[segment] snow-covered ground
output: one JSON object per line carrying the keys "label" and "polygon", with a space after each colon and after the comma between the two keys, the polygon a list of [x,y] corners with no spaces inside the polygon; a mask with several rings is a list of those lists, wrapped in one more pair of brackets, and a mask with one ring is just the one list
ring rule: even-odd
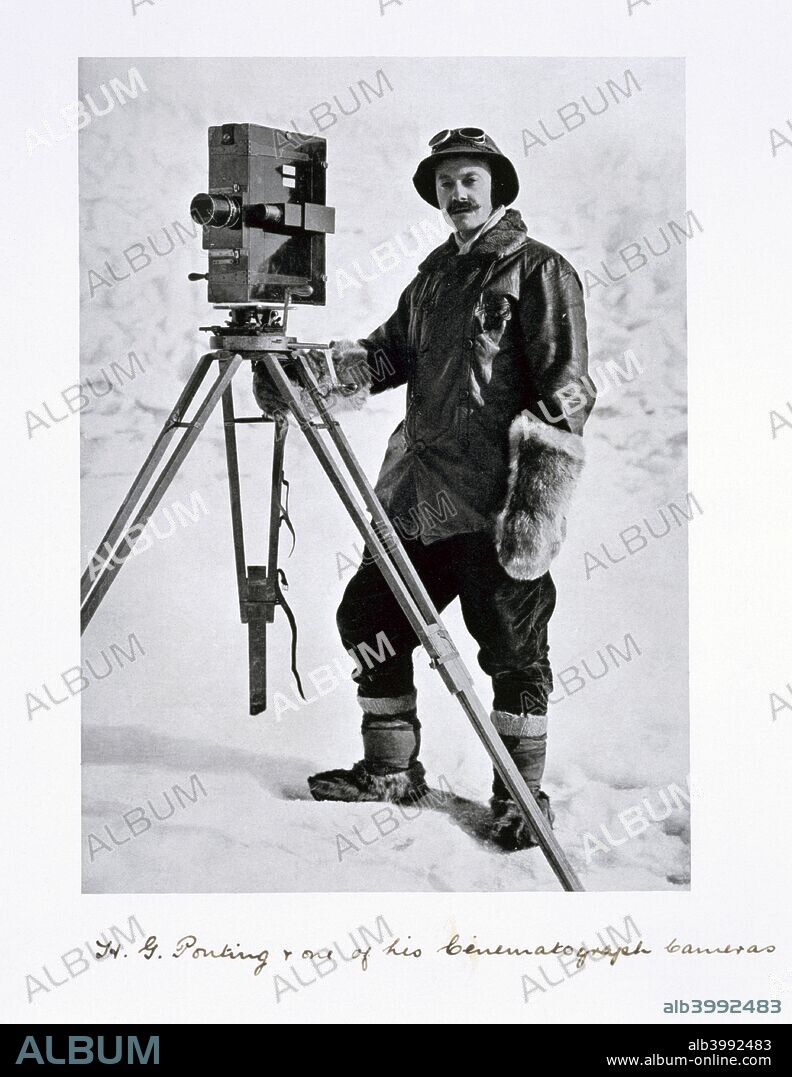
{"label": "snow-covered ground", "polygon": [[[292,328],[307,340],[367,332],[388,315],[439,226],[439,217],[413,193],[409,178],[429,136],[450,122],[479,123],[513,156],[523,181],[519,207],[532,233],[603,279],[602,258],[616,273],[619,249],[638,241],[649,259],[622,282],[590,287],[588,313],[595,380],[608,386],[587,428],[589,463],[554,573],[560,598],[550,631],[556,677],[546,786],[556,810],[556,833],[589,890],[685,889],[689,884],[687,645],[687,531],[700,511],[686,502],[685,242],[673,239],[666,255],[649,254],[643,236],[661,251],[669,221],[685,222],[682,68],[675,60],[422,61],[357,59],[328,61],[86,61],[80,91],[91,91],[137,66],[147,90],[80,132],[83,262],[82,379],[101,386],[103,369],[117,387],[83,411],[83,558],[95,547],[205,343],[195,327],[212,320],[202,284],[188,284],[186,273],[206,267],[199,239],[184,238],[190,197],[206,183],[206,126],[231,120],[310,127],[309,109],[337,94],[351,111],[350,88],[384,70],[391,88],[329,128],[329,198],[338,208],[338,234],[328,240],[329,299],[326,309],[297,312]],[[311,702],[298,701],[289,678],[289,632],[281,613],[270,633],[270,711],[254,719],[247,715],[247,631],[239,624],[220,413],[213,417],[156,516],[159,535],[126,565],[83,639],[83,657],[101,675],[107,654],[113,673],[82,691],[84,890],[91,892],[510,890],[556,889],[558,883],[538,850],[504,855],[479,840],[491,778],[489,762],[462,714],[423,655],[416,661],[425,767],[443,802],[421,811],[371,805],[316,804],[308,795],[306,775],[359,758],[359,715],[333,618],[360,541],[299,432],[290,434],[286,459],[297,548],[285,566],[300,630],[300,662]],[[253,425],[239,431],[249,563],[264,562],[270,431]],[[559,128],[557,108],[623,77],[628,65],[641,88],[556,142],[524,152],[523,129]],[[370,477],[376,475],[388,436],[404,411],[399,389],[345,420],[345,428]],[[487,705],[492,697],[455,605],[445,617]],[[122,277],[123,251],[139,242],[152,258],[128,279],[95,288],[107,260]],[[629,351],[637,362],[620,385],[601,366]],[[398,252],[393,268],[381,272],[371,251],[385,242]],[[235,386],[239,412],[254,414],[246,375]],[[110,372],[114,361],[134,373],[132,379]]]}

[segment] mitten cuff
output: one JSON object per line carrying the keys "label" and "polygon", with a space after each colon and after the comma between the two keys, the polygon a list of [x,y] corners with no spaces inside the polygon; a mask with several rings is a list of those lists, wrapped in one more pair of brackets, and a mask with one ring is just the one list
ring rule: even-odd
{"label": "mitten cuff", "polygon": [[524,411],[513,422],[509,430],[510,468],[507,497],[496,524],[496,544],[501,565],[513,578],[529,580],[538,578],[546,572],[561,548],[566,530],[566,514],[585,462],[585,452],[581,436],[558,429],[535,419]]}

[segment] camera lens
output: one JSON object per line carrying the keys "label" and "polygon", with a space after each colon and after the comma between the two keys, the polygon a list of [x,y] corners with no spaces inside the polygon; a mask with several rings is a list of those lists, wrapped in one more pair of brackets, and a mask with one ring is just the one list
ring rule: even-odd
{"label": "camera lens", "polygon": [[277,204],[261,203],[257,203],[247,207],[245,215],[245,223],[249,226],[255,226],[265,229],[270,225],[279,225],[283,223],[284,217],[283,208]]}
{"label": "camera lens", "polygon": [[239,222],[241,214],[241,200],[237,198],[202,193],[195,196],[191,203],[190,210],[191,218],[198,224],[216,227],[233,227]]}

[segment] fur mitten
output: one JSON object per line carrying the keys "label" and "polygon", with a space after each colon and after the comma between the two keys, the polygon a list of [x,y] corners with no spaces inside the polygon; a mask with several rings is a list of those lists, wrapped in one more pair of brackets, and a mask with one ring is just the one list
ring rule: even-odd
{"label": "fur mitten", "polygon": [[337,341],[331,341],[332,357],[339,384],[340,402],[343,408],[356,410],[363,407],[369,396],[372,379],[371,371],[368,362],[367,350],[356,341],[344,339]]}
{"label": "fur mitten", "polygon": [[[361,409],[368,397],[372,378],[368,362],[366,349],[353,340],[341,340],[330,342],[337,383],[329,377],[325,354],[317,349],[307,349],[301,353],[308,361],[329,408],[344,411]],[[253,389],[255,398],[265,415],[270,417],[287,409],[287,403],[273,382],[263,362],[257,361],[253,365]],[[287,373],[300,391],[302,402],[309,415],[316,416],[316,409],[309,394],[295,379],[291,371],[287,369]]]}
{"label": "fur mitten", "polygon": [[[263,361],[255,360],[252,365],[253,375],[253,392],[257,403],[266,417],[271,418],[288,410],[287,400],[280,390],[273,381]],[[317,378],[321,377],[323,368],[317,357],[309,351],[305,353],[314,374]],[[295,379],[291,371],[287,367],[286,372],[290,379],[298,390],[305,401],[305,394],[300,384]]]}
{"label": "fur mitten", "polygon": [[510,453],[510,471],[507,497],[496,524],[496,543],[501,566],[515,579],[537,579],[545,573],[560,550],[566,531],[566,513],[583,467],[585,458],[582,438],[544,423],[523,412],[513,422],[509,430]]}

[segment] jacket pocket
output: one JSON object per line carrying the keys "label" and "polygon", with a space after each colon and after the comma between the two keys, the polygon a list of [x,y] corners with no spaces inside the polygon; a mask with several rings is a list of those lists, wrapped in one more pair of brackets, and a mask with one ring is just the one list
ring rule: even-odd
{"label": "jacket pocket", "polygon": [[498,342],[512,316],[512,299],[507,293],[485,293],[480,299],[474,311],[476,336],[485,336],[494,343]]}

